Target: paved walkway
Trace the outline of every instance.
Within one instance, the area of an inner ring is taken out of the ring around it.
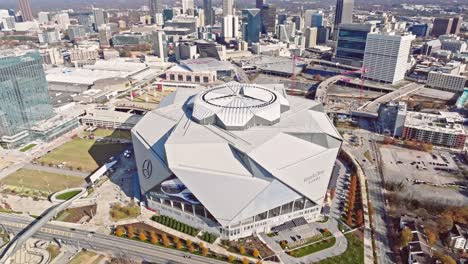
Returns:
[[[27,164],[22,168],[26,169],[42,171],[52,173],[61,174],[76,177],[85,178],[89,176],[89,173],[75,170],[70,170],[61,168],[45,166],[40,165],[36,164]]]

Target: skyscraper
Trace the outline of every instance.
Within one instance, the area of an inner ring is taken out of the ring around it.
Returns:
[[[243,36],[244,40],[250,44],[255,42],[259,42],[259,39],[261,31],[261,20],[260,9],[256,8],[252,9],[246,9],[242,10],[243,20]]]
[[[340,24],[345,23],[352,23],[353,21],[353,16],[354,0],[337,0],[335,13],[334,28],[334,40],[338,39],[337,38],[338,28]]]
[[[324,24],[323,18],[323,14],[320,10],[319,12],[312,14],[311,19],[311,26],[314,27],[322,27]]]
[[[102,25],[107,23],[106,20],[107,20],[106,15],[103,9],[99,8],[93,8],[94,23],[94,27],[95,31],[99,31]]]
[[[463,22],[463,17],[459,16],[461,17],[454,17],[453,20],[450,32],[450,34],[454,34],[456,35],[460,33],[460,29]]]
[[[4,142],[6,137],[14,142],[18,138],[25,136],[24,133],[40,121],[51,118],[54,114],[48,93],[48,86],[42,66],[42,62],[40,53],[36,51],[29,51],[20,54],[10,53],[0,54],[0,136]]]
[[[453,23],[453,18],[435,18],[434,22],[433,23],[432,35],[435,37],[439,37],[441,35],[446,35],[450,34],[452,29]]]
[[[228,16],[223,17],[222,26],[222,37],[223,37],[225,41],[232,39],[234,39],[238,37],[239,25],[239,20],[237,16],[228,15]]]
[[[182,12],[183,14],[187,14],[188,10],[193,10],[194,8],[194,0],[182,0]]]
[[[365,77],[372,80],[394,84],[404,79],[406,71],[408,68],[408,63],[411,45],[411,42],[415,39],[415,35],[399,35],[393,32],[391,33],[374,33],[368,34],[365,51],[363,65],[367,70]]]
[[[162,14],[163,12],[161,0],[149,0],[150,15],[152,19],[152,23],[155,23],[156,21],[156,14]]]
[[[317,28],[315,27],[309,27],[305,29],[305,48],[311,48],[316,46],[317,44]]]
[[[212,0],[203,0],[203,6],[205,18],[205,26],[213,25],[214,23],[214,11],[212,7]]]
[[[272,4],[264,4],[261,8],[260,14],[262,27],[261,28],[261,32],[265,34],[270,33],[275,33],[276,27],[276,6]]]
[[[368,33],[374,32],[376,30],[376,26],[370,23],[368,24],[354,24],[342,24],[339,26],[337,35],[338,35],[336,48],[334,61],[340,63],[357,67],[361,67],[364,55]]]
[[[153,45],[154,55],[158,57],[164,61],[168,61],[167,39],[166,34],[162,31],[153,31]]]
[[[261,7],[267,2],[264,0],[256,0],[256,8],[261,9]]]
[[[234,0],[223,0],[223,17],[230,15],[234,15]]]
[[[23,21],[33,21],[34,19],[29,0],[19,0],[19,7],[22,14]]]

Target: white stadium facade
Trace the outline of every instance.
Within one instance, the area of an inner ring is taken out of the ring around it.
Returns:
[[[158,109],[147,113],[132,130],[133,141],[138,170],[141,191],[148,208],[188,224],[219,235],[224,239],[236,239],[267,231],[293,220],[314,221],[320,218],[320,213],[334,165],[342,143],[342,138],[325,113],[320,103],[303,98],[286,96],[283,84],[243,84],[232,82],[206,89],[179,89],[165,98]]]

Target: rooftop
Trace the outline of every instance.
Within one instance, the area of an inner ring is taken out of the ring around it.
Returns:
[[[445,115],[424,113],[418,112],[409,112],[408,110],[406,117],[404,126],[418,129],[436,132],[442,133],[455,134],[466,134],[464,127],[460,124],[454,123],[453,117]]]
[[[180,65],[187,68],[191,71],[194,72],[212,71],[216,71],[225,70],[223,71],[233,70],[233,67],[230,62],[222,61],[212,58],[200,58],[198,59],[194,59],[184,60],[180,62]]]

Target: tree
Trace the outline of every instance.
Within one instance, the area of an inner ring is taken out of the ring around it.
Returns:
[[[176,247],[179,251],[180,250],[183,248],[183,244],[179,241],[177,242],[176,243]]]
[[[150,235],[150,240],[151,244],[155,244],[154,245],[158,243],[159,241],[158,242],[158,237],[154,231],[152,231]]]
[[[173,238],[173,242],[176,244],[180,241],[179,237],[174,236]]]
[[[335,195],[336,190],[337,189],[333,188],[331,189],[330,190],[330,199],[333,200]]]
[[[263,261],[259,260],[255,263],[258,264],[262,264],[262,262]]]
[[[203,248],[204,247],[204,243],[203,242],[199,242],[198,246],[200,247],[198,248]]]
[[[408,246],[409,242],[411,242],[413,237],[413,235],[410,229],[406,227],[401,231],[400,236],[400,238],[401,246],[404,247]]]
[[[186,243],[187,247],[192,246],[192,241],[188,239],[187,238]]]
[[[244,246],[240,246],[239,249],[239,253],[243,255],[243,253],[244,255],[246,251],[245,250]]]
[[[259,251],[257,251],[259,250],[255,248],[252,252],[252,255],[254,258],[258,258],[260,255]]]
[[[425,231],[427,238],[429,246],[434,246],[437,240],[437,235],[433,230],[427,229]]]
[[[125,231],[123,227],[122,226],[118,226],[120,227],[117,227],[116,232],[116,236],[121,237],[123,236]]]
[[[447,212],[443,212],[437,220],[437,225],[439,229],[440,233],[445,233],[449,231],[453,228],[453,218],[451,214]]]
[[[187,246],[187,247],[189,251],[189,252],[193,253],[195,250],[194,246],[191,244]]]
[[[286,240],[282,240],[280,243],[280,245],[283,249],[286,248],[287,244],[287,241]]]
[[[248,259],[244,257],[242,260],[242,264],[249,264],[249,260]]]
[[[162,233],[162,242],[165,247],[169,247],[170,243],[168,236],[164,233],[163,235]]]
[[[129,238],[133,238],[135,236],[134,231],[134,230],[133,226],[129,225],[128,227],[127,225],[127,237]]]
[[[208,248],[204,247],[202,247],[201,250],[203,256],[207,256],[209,252]]]
[[[228,257],[228,262],[230,263],[234,262],[235,258],[234,256],[230,255]]]
[[[143,231],[143,230],[139,232],[139,240],[142,241],[146,241],[148,239],[146,233],[146,231]]]

